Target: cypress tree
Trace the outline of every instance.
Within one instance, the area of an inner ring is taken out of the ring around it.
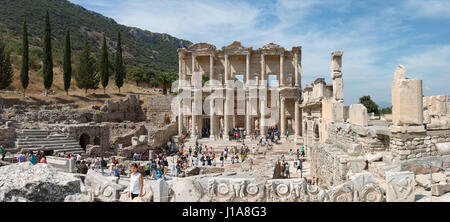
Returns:
[[[5,46],[5,45],[0,37],[0,89],[4,89],[8,87],[12,82],[13,72],[10,60],[10,53],[6,51]]]
[[[48,10],[46,12],[44,29],[43,46],[43,78],[44,86],[46,90],[45,95],[47,96],[48,94],[48,90],[51,88],[53,80],[53,62],[52,57],[51,36],[51,29]]]
[[[109,68],[108,51],[106,43],[106,37],[104,33],[104,35],[103,44],[101,52],[101,77],[102,85],[104,89],[104,95],[106,92],[106,88],[109,82]]]
[[[71,56],[71,51],[70,34],[69,29],[66,34],[64,49],[64,57],[63,74],[64,84],[64,88],[66,92],[66,95],[68,95],[69,87],[70,89],[72,71]]]
[[[99,80],[97,73],[98,73],[95,67],[95,59],[90,56],[90,46],[87,37],[85,37],[83,50],[82,51],[80,55],[80,61],[77,72],[75,78],[77,85],[78,88],[86,90],[85,91],[85,95],[87,94],[87,90],[90,89],[96,89],[98,88]]]
[[[21,83],[24,91],[24,97],[25,97],[27,86],[28,88],[29,82],[29,50],[28,35],[27,28],[26,19],[25,19],[23,27],[23,45],[22,64],[20,76]]]
[[[115,71],[115,81],[116,85],[118,88],[120,94],[120,89],[123,85],[124,81],[125,71],[123,66],[122,53],[121,43],[121,39],[120,30],[118,33],[118,40],[116,53],[115,60],[115,67],[114,65]]]

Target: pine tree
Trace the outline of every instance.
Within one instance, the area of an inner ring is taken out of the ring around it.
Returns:
[[[28,88],[29,82],[29,50],[28,35],[27,28],[26,19],[24,20],[23,31],[23,43],[22,66],[20,76],[21,83],[24,91],[24,97],[25,97],[27,86]]]
[[[90,56],[91,51],[90,50],[90,46],[87,37],[85,37],[83,50],[79,56],[80,60],[75,78],[77,85],[78,88],[86,90],[85,91],[85,95],[87,94],[87,90],[90,89],[97,89],[99,84],[98,72],[95,65],[96,62],[94,58]]]
[[[0,37],[0,89],[4,89],[8,87],[12,82],[13,72],[10,60],[10,53],[6,51],[5,45]]]
[[[43,41],[44,39],[43,46],[43,78],[44,86],[46,90],[45,94],[47,97],[48,93],[48,90],[51,88],[53,80],[53,63],[52,56],[51,35],[51,29],[48,10],[47,9],[45,19],[44,34]]]
[[[106,43],[106,37],[104,33],[103,45],[101,51],[101,78],[102,84],[104,91],[104,95],[106,92],[106,88],[109,82],[109,68],[108,51]]]
[[[70,95],[68,93],[70,87],[72,75],[71,53],[71,51],[70,34],[69,29],[66,34],[65,42],[64,47],[64,61],[63,74],[64,84],[64,88],[66,92],[66,95]]]
[[[116,85],[118,88],[120,94],[120,89],[123,85],[124,81],[125,71],[123,65],[122,55],[121,40],[121,36],[119,31],[118,33],[118,40],[116,53],[115,60],[115,67],[114,65],[115,71],[115,81]]]

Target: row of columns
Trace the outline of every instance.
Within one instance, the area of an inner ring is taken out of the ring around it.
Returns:
[[[301,126],[300,122],[301,116],[298,99],[295,102],[295,137],[300,136]],[[251,135],[252,131],[252,123],[251,109],[250,105],[251,101],[247,99],[246,104],[246,127],[247,135]],[[261,106],[260,131],[261,136],[266,134],[265,120],[267,103],[266,100],[260,102]],[[281,134],[284,136],[286,132],[285,100],[283,97],[280,104],[281,114]],[[234,113],[234,104],[229,104],[234,102],[234,90],[226,90],[232,100],[226,100],[225,109],[227,114]],[[210,117],[210,125],[211,139],[214,139],[218,133],[216,129],[216,116],[214,112],[211,112]],[[300,85],[298,54],[294,52],[295,85],[299,87]],[[224,115],[224,139],[227,140],[230,129],[230,121],[234,115]],[[192,135],[197,136],[200,130],[198,126],[198,115],[192,115]],[[280,54],[280,86],[284,86],[284,54]],[[228,87],[227,81],[230,79],[229,72],[229,55],[225,54],[225,87]],[[261,80],[265,80],[266,69],[265,54],[261,54]],[[250,81],[250,52],[246,56],[246,82]],[[210,80],[213,80],[214,74],[214,56],[210,54]],[[181,136],[183,129],[182,115],[180,111],[178,118],[178,132]],[[182,59],[180,55],[179,70],[179,79],[183,79],[183,74],[182,72],[183,68]],[[196,72],[196,55],[192,54],[192,73]],[[215,101],[211,99],[210,103],[211,111]],[[195,75],[193,75],[193,81],[196,82],[197,80]],[[192,104],[196,106],[200,104]],[[181,102],[180,104],[180,110],[181,108]]]

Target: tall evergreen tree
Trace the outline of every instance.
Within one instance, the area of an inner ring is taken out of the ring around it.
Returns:
[[[5,45],[2,40],[0,35],[0,89],[4,89],[8,87],[12,82],[13,72],[10,60],[10,52],[7,52]]]
[[[43,46],[43,78],[44,86],[46,90],[45,94],[47,97],[48,93],[48,90],[51,88],[53,80],[53,63],[52,56],[51,35],[51,28],[49,18],[49,14],[48,9],[46,12],[44,29]]]
[[[70,95],[68,93],[70,87],[72,75],[71,53],[71,51],[70,34],[69,29],[66,34],[65,42],[64,47],[64,57],[63,74],[64,84],[64,88],[66,92],[66,95]]]
[[[85,95],[87,94],[87,90],[90,89],[97,89],[98,87],[99,81],[98,72],[95,65],[96,62],[94,58],[90,56],[91,52],[89,43],[87,37],[85,37],[83,50],[79,56],[80,60],[75,78],[77,85],[78,88],[86,90],[85,91]]]
[[[115,81],[116,85],[118,88],[120,94],[120,88],[123,86],[124,82],[125,71],[124,69],[122,55],[121,39],[120,30],[118,33],[118,40],[116,53],[115,60],[115,67],[114,65],[115,71]]]
[[[23,28],[23,43],[22,60],[22,64],[20,76],[21,83],[24,91],[24,97],[25,97],[27,86],[28,88],[29,82],[29,49],[28,36],[26,20],[25,18]]]
[[[106,92],[106,88],[109,82],[109,68],[108,51],[106,41],[106,36],[104,33],[103,44],[101,51],[101,80],[104,91],[104,95]]]

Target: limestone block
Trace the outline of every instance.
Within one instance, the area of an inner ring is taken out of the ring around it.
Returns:
[[[186,178],[182,179],[178,179],[174,181],[172,186],[173,194],[173,202],[199,202],[203,196],[204,195],[202,186],[199,182],[191,178]]]
[[[349,122],[352,124],[363,126],[368,126],[368,115],[367,110],[365,106],[361,104],[352,104],[349,109]]]
[[[344,107],[343,102],[333,102],[332,105],[332,118],[334,122],[344,122]]]
[[[450,184],[433,184],[432,187],[432,195],[435,196],[440,196],[448,192],[450,192]]]
[[[393,119],[393,124],[398,126],[405,125],[421,125],[423,122],[423,113],[422,84],[422,80],[406,79],[399,79],[393,81],[392,86],[392,95],[393,113],[392,111]]]
[[[378,153],[370,154],[366,154],[366,158],[369,163],[380,161],[382,161],[383,157],[383,154],[379,152]]]
[[[437,143],[436,146],[437,150],[440,155],[446,155],[450,154],[450,142],[445,142],[447,143]]]
[[[397,68],[394,73],[394,80],[403,79],[407,78],[406,77],[406,68],[402,65],[400,64]]]
[[[169,190],[169,186],[166,181],[162,179],[158,179],[156,183],[155,183],[153,188],[152,186],[154,202],[168,202]]]
[[[366,166],[366,162],[365,158],[348,158],[347,160],[347,164],[349,168],[352,173],[360,173],[364,170]]]
[[[386,192],[387,202],[414,202],[415,198],[415,194],[414,190],[415,184],[414,173],[406,171],[400,172],[386,172],[386,181],[387,185],[386,188]]]
[[[120,198],[122,191],[126,188],[116,183],[112,182],[110,177],[99,175],[91,170],[89,170],[86,176],[85,183],[86,189],[88,190],[94,201],[113,202],[118,202]]]
[[[333,80],[333,98],[336,100],[343,100],[343,79],[341,78],[336,78],[334,79]]]

